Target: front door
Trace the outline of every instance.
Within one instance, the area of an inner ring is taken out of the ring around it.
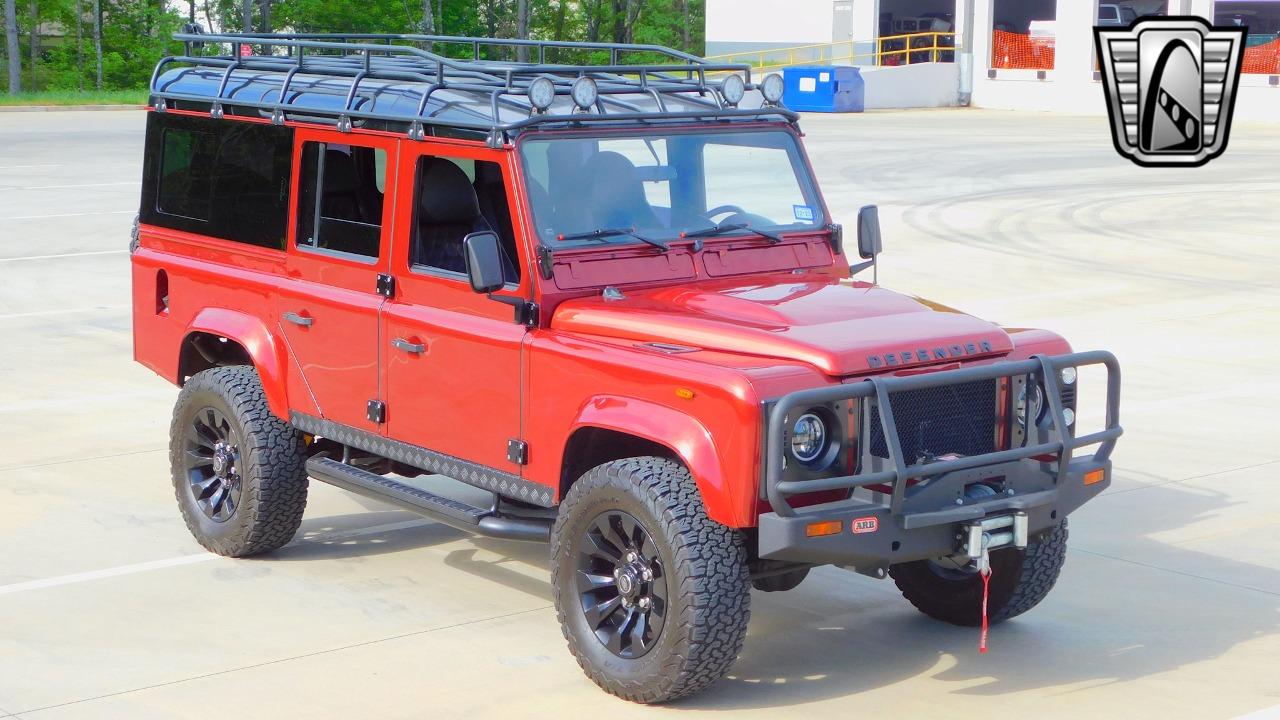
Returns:
[[[460,147],[435,155],[421,144],[406,143],[400,158],[403,206],[400,210],[391,268],[397,284],[396,294],[383,308],[382,344],[385,393],[388,400],[388,434],[394,439],[517,475],[522,465],[507,458],[508,442],[521,437],[521,401],[522,349],[527,329],[513,321],[513,308],[473,292],[467,279],[462,239],[473,232],[491,231],[499,235],[509,260],[508,285],[501,293],[528,298],[530,282],[522,268],[507,197],[513,197],[506,159],[498,151]]]
[[[385,298],[378,293],[378,276],[388,273],[393,203],[385,189],[394,186],[397,139],[371,138],[320,130],[298,130],[295,161],[294,215],[288,253],[288,277],[278,292],[277,309],[279,323],[292,355],[288,382],[290,396],[312,395],[323,418],[376,433],[382,431],[379,423],[369,418],[369,401],[379,399],[379,312]]]

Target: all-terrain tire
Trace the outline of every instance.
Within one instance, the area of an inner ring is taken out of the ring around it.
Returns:
[[[1068,534],[1066,519],[1030,541],[1025,551],[1009,548],[993,551],[990,556],[992,570],[988,602],[989,622],[995,623],[1010,619],[1028,611],[1044,599],[1053,587],[1065,562]],[[981,622],[982,580],[976,573],[965,575],[941,572],[927,560],[890,566],[889,572],[903,596],[919,610],[933,618],[959,626],[978,626]]]
[[[743,534],[709,519],[698,490],[687,469],[672,460],[656,457],[640,457],[610,462],[588,471],[572,486],[562,502],[552,535],[552,581],[558,618],[570,650],[586,674],[605,691],[636,703],[657,703],[677,699],[702,690],[726,674],[743,647],[749,618],[750,584]],[[667,600],[663,627],[650,649],[638,658],[623,658],[609,649],[588,624],[577,580],[579,573],[574,565],[593,522],[614,512],[626,513],[641,524],[656,546],[656,556],[663,569]]]
[[[251,366],[225,366],[202,371],[187,380],[176,402],[170,433],[170,463],[175,494],[186,525],[197,541],[211,552],[230,557],[243,557],[268,552],[289,543],[300,525],[306,505],[308,481],[305,469],[305,444],[302,434],[269,410],[258,375]],[[199,413],[207,413],[211,408],[227,421],[229,437],[236,439],[238,503],[231,515],[218,522],[201,510],[188,475],[190,469],[186,461],[188,429]]]

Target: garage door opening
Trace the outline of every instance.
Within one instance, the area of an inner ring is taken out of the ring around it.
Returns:
[[[1056,30],[1056,0],[995,0],[993,10],[991,68],[1053,70],[1055,61]]]

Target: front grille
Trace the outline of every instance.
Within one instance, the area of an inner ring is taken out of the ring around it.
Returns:
[[[981,380],[952,385],[893,393],[889,395],[905,462],[909,465],[917,462],[952,453],[969,456],[996,451],[997,380]],[[883,432],[878,407],[873,406],[870,413],[869,439],[871,455],[883,458],[889,458],[888,446]]]

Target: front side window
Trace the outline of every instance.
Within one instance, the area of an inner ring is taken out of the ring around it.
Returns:
[[[380,249],[387,155],[382,149],[332,143],[308,142],[303,147],[296,242],[299,248],[329,251],[364,259],[378,258]]]
[[[676,240],[681,233],[712,230],[742,226],[773,232],[817,229],[826,223],[816,189],[793,134],[783,131],[750,131],[746,132],[687,133],[625,137],[584,137],[527,140],[520,145],[534,219],[541,240],[552,247],[609,242],[634,243],[637,239],[619,231],[626,230],[657,240]]]
[[[519,284],[520,275],[513,229],[501,166],[496,162],[437,156],[423,156],[418,160],[415,178],[415,208],[410,260],[413,267],[421,271],[440,271],[461,276],[466,273],[464,238],[474,232],[492,232],[499,237],[504,263],[504,278],[507,283]]]

